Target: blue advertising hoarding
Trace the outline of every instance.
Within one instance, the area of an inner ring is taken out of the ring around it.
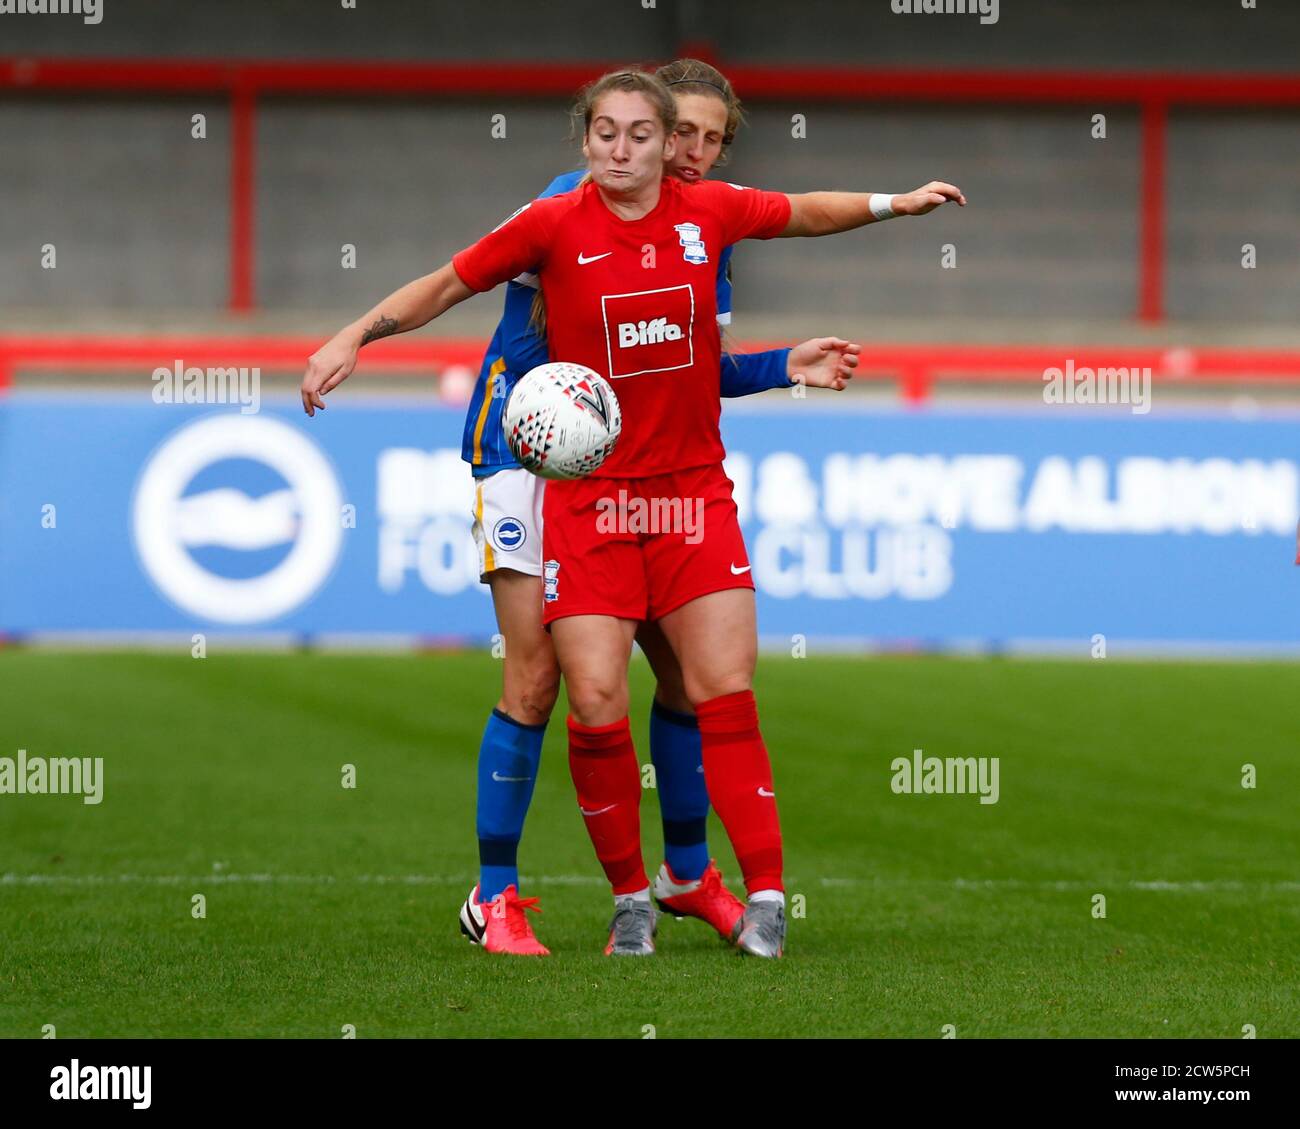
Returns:
[[[775,406],[729,404],[723,416],[729,463],[758,590],[760,634],[773,644],[799,636],[843,645],[1062,648],[1085,655],[1096,639],[1148,648],[1285,652],[1300,642],[1300,571],[1294,565],[1300,486],[1295,417],[1243,418],[1170,409],[1145,415],[1075,408],[883,410],[825,397]],[[314,638],[380,636],[485,640],[495,631],[470,532],[472,488],[459,452],[462,412],[413,400],[342,398],[311,420],[291,400],[267,401],[255,415],[229,407],[159,405],[141,397],[13,392],[0,401],[0,632],[10,636],[222,632]]]

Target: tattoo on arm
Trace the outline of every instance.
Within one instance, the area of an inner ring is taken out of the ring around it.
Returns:
[[[397,332],[398,322],[395,318],[381,316],[364,332],[361,342],[363,346],[377,339],[392,335]]]

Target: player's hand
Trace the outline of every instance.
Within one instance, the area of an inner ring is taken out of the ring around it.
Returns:
[[[910,193],[895,195],[891,206],[896,214],[917,216],[927,214],[948,201],[954,201],[963,207],[967,202],[965,196],[957,186],[943,182],[933,181]]]
[[[832,336],[807,340],[791,348],[787,362],[787,375],[792,382],[839,391],[844,389],[858,363],[861,346]]]
[[[350,375],[356,364],[358,350],[357,345],[337,336],[326,343],[310,358],[301,386],[301,394],[304,410],[308,416],[314,416],[316,409],[324,410],[326,406],[322,397],[340,384]]]

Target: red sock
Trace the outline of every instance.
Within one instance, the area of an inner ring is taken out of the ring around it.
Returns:
[[[753,691],[740,691],[699,703],[695,706],[701,738],[704,773],[710,800],[727,832],[743,874],[746,888],[751,895],[760,890],[783,890],[782,840],[773,787],[770,761],[760,730]]]
[[[639,820],[639,804],[642,792],[640,773],[627,718],[605,726],[591,727],[580,725],[570,716],[568,720],[570,768],[583,818],[597,855],[616,896],[645,889],[649,885],[642,859]]]

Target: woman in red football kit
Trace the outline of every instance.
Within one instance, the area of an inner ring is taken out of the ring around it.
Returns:
[[[757,652],[754,588],[731,489],[721,465],[719,342],[712,257],[739,239],[831,235],[898,215],[922,215],[950,200],[966,203],[959,189],[939,181],[900,195],[830,192],[789,195],[706,181],[690,186],[662,174],[676,144],[674,96],[661,81],[641,71],[608,74],[585,90],[580,103],[590,181],[570,193],[531,202],[441,269],[404,287],[326,343],[312,358],[301,389],[309,416],[354,368],[359,347],[370,339],[419,327],[462,300],[539,266],[550,355],[606,374],[619,396],[624,423],[618,446],[589,479],[548,483],[544,498],[545,622],[550,626],[569,699],[570,764],[582,815],[617,902],[607,953],[651,954],[655,921],[640,845],[640,772],[628,725],[627,667],[638,622],[657,620],[680,661],[684,686],[698,717],[707,789],[740,863],[749,897],[737,945],[756,956],[780,957],[785,935],[781,837],[771,770],[751,687]],[[651,523],[608,520],[612,513],[650,515]]]

